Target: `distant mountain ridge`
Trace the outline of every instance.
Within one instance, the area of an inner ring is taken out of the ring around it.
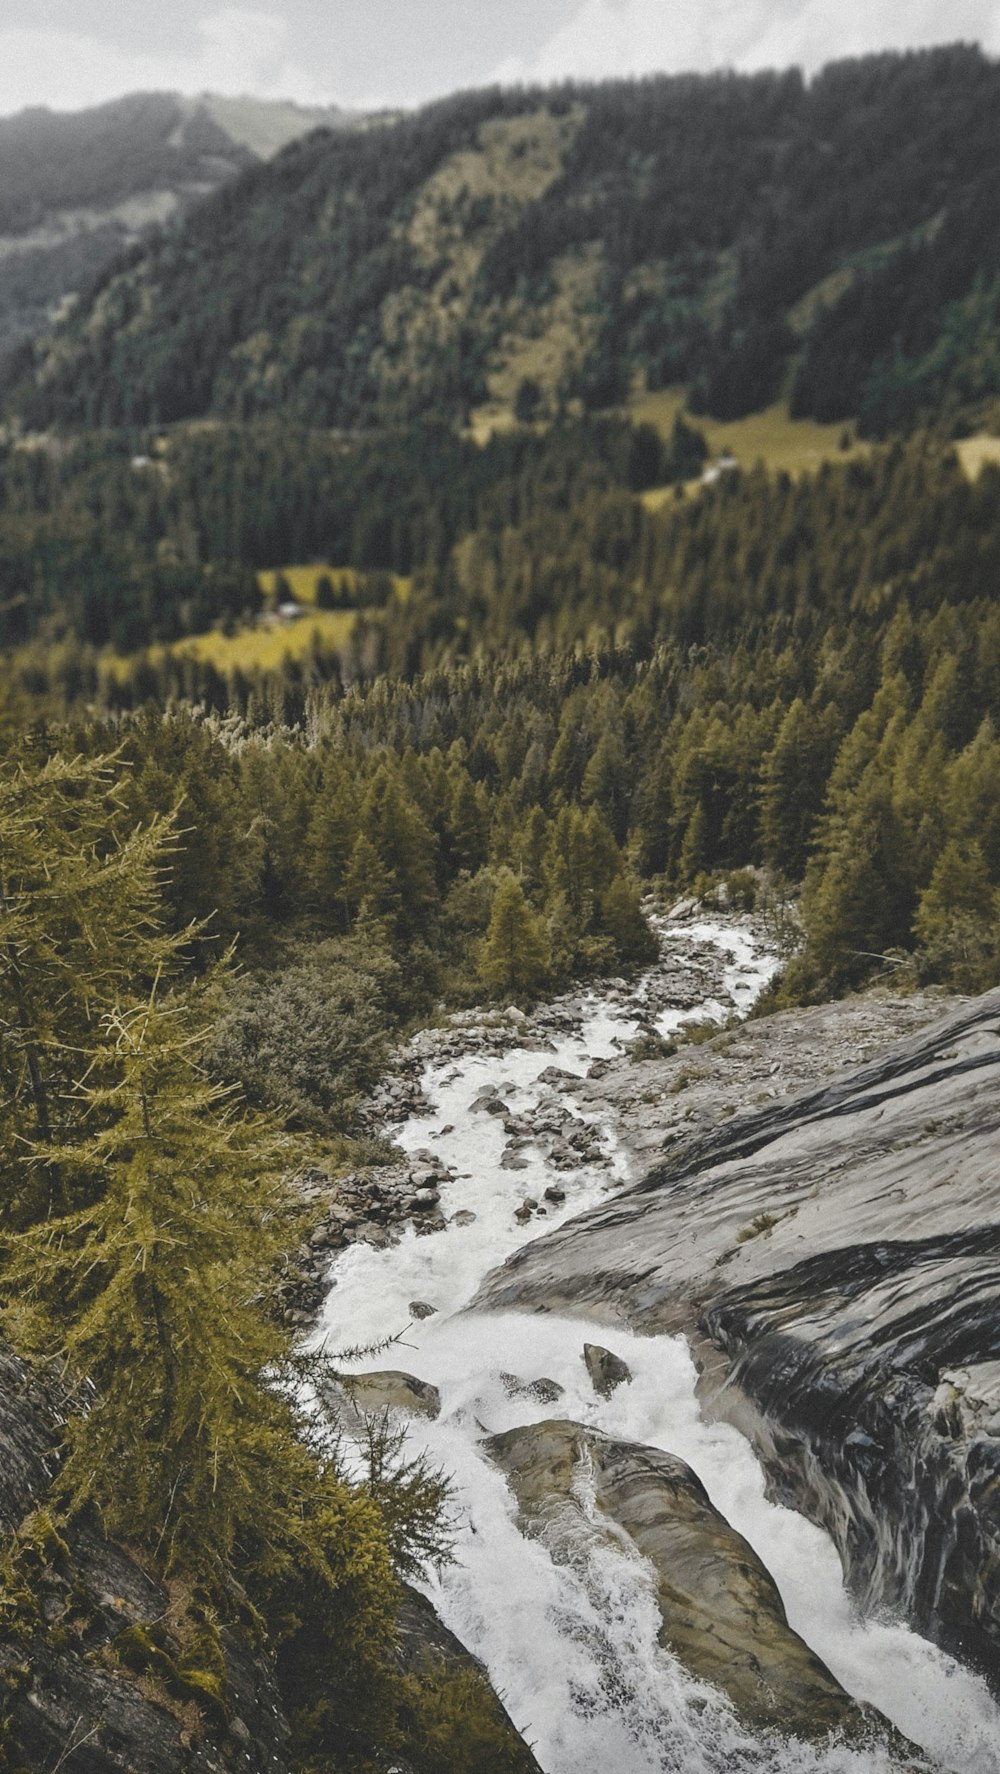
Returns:
[[[697,76],[460,95],[381,128],[317,133],[246,172],[97,290],[67,325],[5,368],[7,403],[31,427],[275,416],[349,430],[434,416],[459,424],[495,414],[544,419],[567,405],[620,406],[636,389],[686,385],[693,409],[728,420],[787,397],[794,415],[856,420],[872,436],[929,421],[960,424],[1000,399],[1000,67],[971,47],[957,47],[835,63],[807,84],[799,73]],[[219,125],[206,114],[197,118],[198,149]]]
[[[317,127],[350,127],[356,119],[337,108],[307,108],[288,103],[206,94],[194,99],[167,93],[138,94],[73,114],[33,108],[0,120],[0,351],[47,327],[67,297],[86,287],[127,247],[250,166]]]

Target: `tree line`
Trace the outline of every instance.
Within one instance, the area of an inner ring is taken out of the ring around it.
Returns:
[[[568,488],[566,510],[505,504],[514,482],[484,492],[485,521],[455,542],[442,570],[415,575],[410,597],[359,621],[347,647],[254,677],[146,655],[108,686],[73,653],[38,651],[26,682],[23,660],[5,675],[12,726],[71,713],[75,746],[123,742],[163,813],[178,786],[190,797],[199,866],[176,865],[177,916],[216,912],[220,934],[307,926],[323,940],[347,941],[363,908],[390,952],[425,956],[427,991],[481,992],[489,982],[476,957],[488,930],[500,871],[511,868],[549,947],[536,984],[624,958],[632,943],[606,895],[661,881],[674,884],[753,864],[804,884],[809,966],[789,976],[810,992],[855,981],[887,950],[921,951],[920,967],[939,978],[992,979],[992,896],[1000,880],[979,798],[965,812],[964,770],[996,765],[1000,473],[987,468],[973,484],[941,446],[921,438],[799,480],[740,473],[652,514],[621,487]],[[974,879],[980,899],[980,931],[967,957],[927,922],[967,912]],[[592,875],[583,898],[570,891],[570,826],[591,820]],[[329,825],[326,875],[317,861],[321,819]],[[105,689],[103,718],[77,713]],[[923,772],[918,800],[905,772]]]

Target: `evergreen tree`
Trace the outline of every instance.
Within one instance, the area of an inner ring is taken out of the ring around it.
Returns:
[[[261,1520],[266,1474],[288,1429],[287,1410],[264,1380],[288,1357],[287,1338],[265,1309],[270,1280],[290,1239],[290,1207],[276,1176],[277,1149],[274,1131],[258,1118],[239,1115],[228,1091],[205,1080],[199,1062],[208,1032],[155,986],[147,1000],[108,1013],[90,1077],[81,1084],[78,1138],[60,1152],[78,1198],[89,1203],[7,1240],[2,1280],[8,1322],[18,1346],[60,1358],[77,1385],[92,1384],[96,1395],[71,1418],[58,1490],[67,1507],[96,1502],[112,1530],[169,1549],[171,1557],[207,1568],[228,1557],[238,1532]],[[44,1163],[46,1152],[35,1144],[33,1158]]]
[[[981,847],[974,842],[960,845],[952,840],[944,846],[935,866],[929,886],[921,896],[914,920],[914,932],[921,947],[920,962],[922,972],[929,977],[951,979],[962,991],[982,990],[994,980],[1000,944],[1000,897],[991,883]]]
[[[344,880],[344,897],[356,921],[362,920],[381,929],[383,940],[392,944],[398,937],[402,906],[402,898],[394,872],[387,866],[366,831],[362,829],[353,847]]]
[[[800,697],[795,699],[785,714],[773,746],[766,757],[761,774],[761,835],[764,858],[768,865],[795,881],[802,878],[814,824],[820,814],[835,741],[829,719],[810,710]]]
[[[362,803],[360,829],[373,847],[399,895],[398,910],[394,913],[400,934],[405,937],[428,935],[437,898],[435,875],[435,839],[418,807],[404,794],[397,776],[387,764],[381,764],[375,774]]]
[[[642,912],[639,893],[636,885],[623,874],[618,874],[600,897],[600,925],[612,939],[618,957],[627,964],[654,960],[659,946]]]
[[[160,883],[172,840],[171,821],[158,819],[122,838],[116,832],[124,811],[116,782],[118,761],[110,757],[68,759],[55,755],[41,765],[26,761],[0,773],[0,1047],[2,1153],[0,1167],[6,1214],[19,1222],[46,1214],[54,1194],[65,1204],[71,1199],[67,1168],[57,1163],[60,1145],[72,1139],[81,1114],[75,1083],[87,1073],[98,1041],[102,1014],[129,988],[168,963],[179,942],[158,929]],[[37,1142],[38,1162],[27,1166],[25,1139]]]
[[[548,948],[542,923],[530,907],[519,883],[510,871],[503,871],[498,883],[488,929],[480,951],[479,972],[484,983],[493,994],[535,994],[543,988],[549,976]]]
[[[334,929],[344,924],[350,899],[347,889],[347,877],[357,833],[357,812],[350,776],[340,758],[330,760],[323,772],[318,791],[313,798],[313,810],[307,833],[307,874],[309,893],[315,907]]]

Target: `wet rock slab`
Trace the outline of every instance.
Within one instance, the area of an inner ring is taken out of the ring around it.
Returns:
[[[525,1530],[541,1535],[557,1560],[582,1563],[595,1546],[621,1529],[648,1564],[662,1623],[661,1639],[688,1670],[726,1695],[749,1725],[819,1739],[832,1732],[856,1738],[883,1729],[885,1741],[904,1747],[882,1720],[858,1707],[817,1657],[788,1626],[778,1589],[756,1554],[713,1507],[700,1481],[684,1462],[660,1450],[619,1441],[569,1420],[553,1420],[507,1431],[486,1443],[488,1452],[508,1477]]]
[[[834,1534],[850,1583],[867,1604],[890,1603],[930,1636],[976,1662],[1000,1684],[1000,991],[963,1003],[832,1082],[703,1124],[633,1189],[520,1251],[485,1283],[476,1302],[487,1307],[577,1311],[651,1331],[686,1331],[700,1341],[705,1397],[754,1435],[777,1495],[803,1509]],[[809,1013],[790,1013],[782,1038],[796,1025],[809,1028]],[[818,1019],[830,1034],[838,1007],[830,1005]],[[754,1042],[768,1038],[764,1021],[754,1025]]]

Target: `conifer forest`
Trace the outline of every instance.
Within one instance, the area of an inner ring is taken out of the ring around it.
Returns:
[[[905,1768],[1000,1771],[1000,1399],[995,1086],[988,1070],[1000,1020],[1000,64],[969,45],[839,61],[808,80],[796,70],[479,90],[362,126],[309,129],[267,159],[239,152],[219,186],[95,266],[0,362],[0,1770],[5,1774],[892,1774]],[[746,1526],[730,1551],[717,1492],[623,1415],[626,1382],[586,1345],[605,1418],[542,1377],[562,1323],[619,1332],[637,1400],[649,1348],[688,1335],[707,1398],[725,1360],[769,1498],[832,1538],[857,1615],[955,1661],[965,1723],[929,1723],[852,1684],[778,1593]],[[395,1392],[378,1410],[360,1378],[431,1387],[408,1341],[414,1318],[519,1312],[540,1353],[516,1375],[517,1329],[499,1330],[506,1400],[552,1387],[528,1470],[523,1418],[462,1393],[463,1422],[510,1481],[506,1524],[608,1623],[563,1632],[605,1674],[566,1681],[587,1753],[491,1648],[490,1606],[455,1600],[479,1528],[448,1434],[421,1442]],[[696,1532],[751,1608],[641,1519],[652,1677],[614,1663],[620,1614],[563,1542],[555,1497],[597,1534],[628,1488],[617,1460]],[[508,1242],[445,1289],[375,1311],[394,1241],[401,1253],[468,1239],[485,1205],[452,1213],[443,1179],[487,1166],[474,1141],[431,1164],[427,1144],[463,1134],[445,1089],[466,1073],[478,1127],[504,1124]],[[11,160],[8,226],[25,231],[45,202],[122,202],[122,161],[160,177],[173,110],[116,113],[73,151]],[[572,1156],[543,1172],[532,1141],[587,1067],[636,1078],[628,1108],[659,1125],[628,1169],[586,1142],[606,1099],[587,1098],[576,1124],[577,1166],[606,1161],[611,1179],[576,1200]],[[761,969],[742,1008],[675,932]],[[735,1612],[752,1612],[757,1673],[744,1693]],[[675,1659],[677,1711],[638,1703]],[[402,1165],[411,1222],[401,1236],[388,1206]],[[628,1024],[613,1055],[598,1011]]]

